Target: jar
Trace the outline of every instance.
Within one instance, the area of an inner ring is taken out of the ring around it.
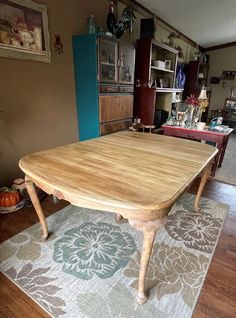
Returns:
[[[95,20],[94,16],[95,17],[94,15],[91,15],[87,17],[87,25],[88,33],[90,34],[94,34],[96,30],[95,24]]]

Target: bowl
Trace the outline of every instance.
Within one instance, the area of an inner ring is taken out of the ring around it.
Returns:
[[[165,62],[160,60],[153,60],[153,66],[163,69],[165,68]]]

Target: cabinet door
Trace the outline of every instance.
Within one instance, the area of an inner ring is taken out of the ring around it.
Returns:
[[[135,90],[134,114],[134,115],[141,119],[141,123],[142,123],[146,125],[154,125],[155,108],[156,100],[156,89],[152,88],[136,87]]]
[[[118,57],[117,54],[118,50],[118,46],[117,42],[114,42],[103,39],[99,39],[99,58],[98,69],[99,79],[100,83],[118,83],[117,65],[117,61]]]
[[[119,83],[124,84],[133,84],[134,82],[134,75],[135,57],[135,48],[132,46],[127,44],[121,43],[119,43]]]
[[[100,112],[100,121],[101,123],[111,121],[124,119],[133,117],[133,95],[119,95],[115,96],[100,96],[99,98]]]

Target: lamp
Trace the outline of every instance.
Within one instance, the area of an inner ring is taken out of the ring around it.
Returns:
[[[205,86],[203,86],[201,90],[199,97],[198,95],[198,100],[207,100],[207,90]]]
[[[207,96],[207,91],[206,86],[203,86],[201,90],[200,94],[198,98],[199,103],[198,104],[199,109],[199,113],[198,117],[200,123],[201,121],[202,112],[205,112],[206,109],[209,104]]]

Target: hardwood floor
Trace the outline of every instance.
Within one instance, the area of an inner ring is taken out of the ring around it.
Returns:
[[[213,181],[209,181],[206,187],[203,195],[213,200],[226,203],[231,207],[227,217],[216,249],[203,287],[194,312],[193,318],[232,318],[236,317],[236,187],[219,182]]]
[[[203,194],[206,197],[216,201],[223,202],[231,206],[230,212],[227,217],[204,284],[192,318],[232,318],[236,317],[236,186],[229,185],[212,180],[210,180],[207,184]],[[50,316],[45,312],[28,297],[2,274],[0,274],[0,318],[47,318]],[[29,227],[38,221],[36,214],[33,208],[26,208],[21,211],[5,215],[0,215],[0,240],[1,242]],[[64,201],[57,201],[55,204],[52,197],[47,197],[42,204],[46,216],[51,214],[69,204]],[[198,184],[197,183],[189,190],[195,194]]]

